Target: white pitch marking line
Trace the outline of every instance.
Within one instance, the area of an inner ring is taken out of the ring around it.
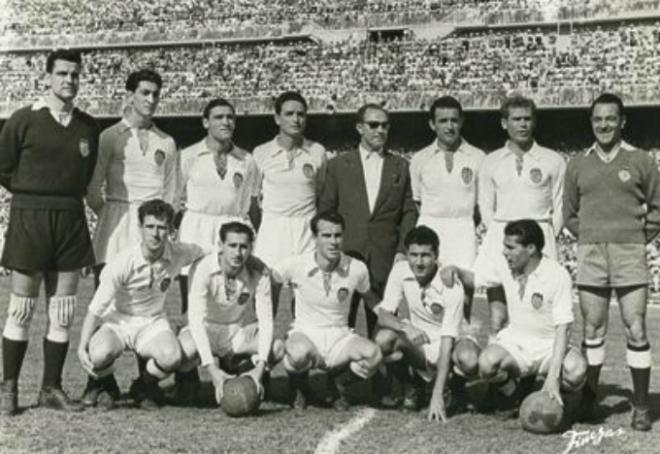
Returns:
[[[317,446],[314,454],[335,454],[339,448],[341,442],[363,428],[376,414],[376,410],[372,408],[368,408],[361,411],[347,422],[343,427],[326,433]]]

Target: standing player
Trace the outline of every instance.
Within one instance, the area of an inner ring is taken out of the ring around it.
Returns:
[[[114,361],[125,350],[131,350],[148,361],[138,380],[134,380],[130,393],[143,409],[155,408],[161,400],[158,382],[175,370],[180,364],[182,356],[179,343],[168,322],[164,305],[168,290],[182,267],[189,265],[204,255],[202,249],[195,245],[168,241],[173,228],[174,211],[171,205],[159,199],[155,199],[142,203],[137,210],[141,242],[125,250],[111,260],[103,270],[100,277],[100,284],[89,306],[87,314],[82,326],[78,350],[78,356],[84,369],[88,372],[90,380],[83,399],[96,403],[100,394],[108,393],[111,400],[116,400],[118,393],[112,375]]]
[[[513,379],[520,377],[544,377],[543,390],[563,406],[560,390],[574,391],[584,384],[587,365],[585,359],[576,348],[569,348],[570,328],[574,318],[572,308],[572,285],[570,276],[565,268],[555,260],[542,254],[546,234],[535,220],[524,219],[507,223],[504,230],[504,256],[506,261],[492,261],[489,267],[482,267],[475,272],[460,270],[459,274],[464,285],[473,288],[477,286],[503,286],[507,302],[509,323],[483,351],[479,357],[479,372],[481,376],[500,384],[504,392],[515,389]]]
[[[503,230],[507,222],[524,218],[533,219],[539,223],[544,232],[545,248],[541,253],[557,260],[556,238],[562,227],[562,198],[566,163],[558,153],[538,145],[534,140],[533,135],[536,119],[536,107],[532,100],[519,96],[506,98],[501,108],[501,123],[508,136],[508,140],[504,147],[487,155],[483,162],[479,176],[479,208],[487,231],[475,263],[475,268],[491,266],[489,262],[498,261],[503,263],[502,252]],[[487,290],[491,313],[491,335],[499,331],[506,322],[506,310],[501,288]]]
[[[380,328],[375,339],[386,357],[398,349],[404,354],[403,364],[404,368],[398,375],[406,386],[412,377],[407,374],[407,364],[412,365],[425,380],[431,380],[435,374],[435,381],[428,416],[429,420],[446,421],[446,405],[443,394],[452,363],[456,374],[462,377],[476,376],[478,369],[477,359],[480,350],[476,341],[469,337],[458,337],[463,319],[464,294],[462,285],[445,286],[441,279],[438,265],[439,241],[434,231],[425,226],[417,226],[408,233],[404,241],[407,260],[395,263],[388,279],[384,299],[377,307]],[[404,409],[416,410],[420,407],[424,389],[415,383],[417,379],[416,373],[412,385],[405,394]],[[401,320],[396,314],[402,304],[407,304],[410,312],[410,320]]]
[[[365,264],[341,252],[344,235],[344,220],[341,215],[330,212],[321,212],[312,219],[310,226],[316,242],[316,251],[288,258],[274,266],[273,273],[275,280],[280,283],[288,282],[292,287],[296,298],[296,313],[286,344],[285,368],[289,374],[291,386],[291,404],[296,408],[304,408],[310,395],[307,380],[308,370],[315,368],[324,368],[337,378],[339,395],[334,397],[334,408],[345,411],[348,407],[345,393],[348,385],[358,380],[369,377],[380,364],[382,358],[379,347],[373,342],[354,333],[347,323],[352,293],[357,292],[372,304],[377,303],[377,298],[370,290],[369,275]]]
[[[324,189],[319,202],[319,211],[336,211],[346,219],[346,227],[343,245],[345,252],[356,255],[368,265],[372,288],[378,296],[382,297],[387,278],[395,259],[405,259],[403,239],[408,231],[414,227],[417,220],[417,212],[412,197],[408,161],[389,152],[385,149],[389,128],[389,115],[380,105],[367,104],[358,109],[356,129],[362,138],[357,151],[344,153],[329,161]],[[371,307],[365,305],[368,335],[372,338],[377,318]],[[360,298],[356,298],[351,303],[349,326],[354,327]]]
[[[477,242],[475,228],[475,213],[477,201],[477,178],[485,153],[465,141],[461,136],[461,130],[464,120],[462,107],[456,99],[450,96],[445,96],[435,100],[429,111],[429,126],[436,133],[437,141],[419,151],[413,156],[410,167],[412,192],[413,198],[420,208],[420,216],[417,224],[429,226],[438,235],[441,246],[439,259],[442,264],[452,264],[466,268],[472,268],[475,259]],[[468,316],[472,298],[471,294],[467,295],[466,308]]]
[[[182,179],[180,188],[183,193],[180,198],[185,202],[185,210],[179,231],[180,241],[198,244],[208,253],[213,252],[218,245],[218,231],[223,223],[237,220],[248,223],[248,215],[253,197],[257,195],[255,188],[258,171],[253,157],[246,151],[233,144],[232,139],[236,123],[234,106],[224,99],[213,99],[204,107],[202,123],[208,135],[201,141],[183,150],[180,158]],[[184,269],[180,281],[183,313],[186,313],[188,286],[187,269]]]
[[[44,97],[32,105],[18,110],[8,119],[0,134],[0,184],[13,194],[9,222],[1,264],[12,271],[8,313],[2,338],[3,381],[0,393],[0,415],[14,415],[18,407],[18,379],[29,339],[28,330],[42,282],[45,288],[48,319],[47,332],[43,343],[44,355],[44,372],[38,405],[61,410],[74,411],[83,409],[80,405],[71,401],[62,389],[61,376],[69,344],[69,334],[74,314],[80,269],[95,263],[84,210],[83,199],[96,162],[98,139],[97,126],[92,118],[72,105],[79,88],[81,58],[79,53],[67,50],[56,50],[47,57],[46,70],[50,87]]]
[[[137,244],[140,238],[137,215],[138,206],[144,201],[159,198],[170,204],[174,202],[177,182],[177,155],[175,141],[154,124],[153,117],[159,103],[162,81],[160,75],[147,68],[130,74],[127,79],[128,106],[124,118],[100,134],[99,157],[89,189],[87,200],[90,207],[99,217],[93,240],[96,263],[94,270],[96,285],[101,270],[108,259]]]
[[[307,118],[307,102],[298,92],[284,92],[275,101],[275,121],[279,128],[279,134],[272,140],[255,148],[253,153],[259,172],[258,186],[262,195],[261,207],[263,212],[256,245],[255,254],[270,266],[290,256],[312,251],[315,246],[310,229],[310,221],[316,212],[316,202],[326,160],[324,146],[307,139],[303,136]]]
[[[222,397],[224,382],[230,376],[214,363],[214,356],[228,359],[232,357],[249,355],[254,366],[247,374],[253,378],[258,387],[262,388],[262,379],[267,366],[274,366],[284,356],[284,346],[281,340],[273,341],[273,319],[270,275],[269,271],[261,261],[251,256],[254,233],[250,227],[240,222],[230,222],[222,225],[219,230],[220,234],[221,250],[208,255],[191,268],[190,309],[188,316],[189,324],[180,334],[179,338],[184,356],[184,361],[181,370],[185,373],[195,369],[199,363],[208,371],[215,389],[218,403]],[[255,307],[257,321],[249,320],[249,307]]]
[[[588,362],[587,383],[583,390],[584,419],[593,419],[597,400],[597,385],[605,354],[605,342],[610,298],[613,289],[619,302],[627,340],[627,362],[631,370],[633,385],[633,402],[632,429],[646,431],[652,429],[648,406],[648,396],[651,362],[651,352],[646,330],[646,309],[649,279],[645,245],[660,232],[660,181],[656,164],[649,154],[630,146],[622,140],[622,130],[626,122],[622,100],[613,94],[602,94],[591,105],[591,121],[595,142],[586,152],[570,161],[566,176],[566,188],[564,196],[564,213],[567,229],[578,238],[577,256],[578,260],[577,282],[581,309],[584,317],[584,347]]]

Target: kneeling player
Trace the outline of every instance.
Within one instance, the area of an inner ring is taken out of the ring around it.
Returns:
[[[156,408],[161,398],[158,382],[178,367],[181,360],[181,350],[178,341],[167,320],[164,305],[168,289],[182,267],[189,265],[204,255],[202,249],[195,245],[169,242],[174,215],[173,207],[161,200],[156,199],[143,203],[138,209],[141,243],[123,252],[107,263],[100,276],[100,285],[93,298],[82,326],[78,352],[79,359],[90,377],[82,402],[88,405],[95,405],[101,395],[109,395],[104,401],[111,405],[120,396],[112,373],[114,360],[127,348],[148,361],[145,369],[131,387],[131,395],[143,409]]]
[[[191,284],[189,294],[189,324],[179,335],[184,357],[181,370],[184,374],[179,381],[181,395],[190,399],[195,388],[186,384],[194,384],[196,375],[192,373],[199,363],[209,372],[216,392],[216,400],[221,400],[225,380],[231,376],[215,364],[214,355],[226,360],[240,356],[250,356],[250,370],[246,372],[255,382],[258,388],[262,389],[262,381],[267,364],[274,365],[284,357],[284,346],[281,340],[273,341],[273,318],[269,270],[261,261],[251,255],[254,238],[253,230],[242,222],[230,222],[222,225],[220,229],[221,248],[219,252],[207,255],[191,269]],[[251,312],[248,308],[255,307],[257,321],[246,320]]]
[[[308,370],[315,368],[325,368],[336,380],[337,389],[333,388],[334,407],[339,410],[349,409],[345,393],[349,384],[372,375],[382,360],[379,347],[373,342],[356,334],[347,326],[351,298],[356,290],[373,307],[378,298],[370,291],[369,274],[365,264],[342,253],[343,232],[345,224],[342,216],[333,212],[323,212],[314,216],[311,221],[311,229],[316,245],[316,251],[285,259],[273,268],[274,279],[280,283],[288,282],[293,288],[296,301],[295,319],[288,334],[284,364],[289,375],[291,388],[290,403],[295,408],[305,408],[310,395],[307,379]]]
[[[483,286],[490,287],[501,285],[505,291],[510,324],[496,335],[495,340],[486,347],[479,358],[479,373],[483,377],[502,384],[501,389],[505,394],[512,394],[515,389],[513,379],[520,377],[536,376],[544,378],[543,390],[563,406],[560,390],[573,391],[581,387],[584,382],[587,364],[585,359],[577,349],[569,347],[570,327],[574,319],[572,308],[571,278],[566,269],[556,261],[541,254],[544,246],[544,234],[538,223],[532,220],[519,220],[507,223],[504,232],[504,256],[509,269],[495,264],[479,266],[474,273],[463,270],[457,271],[465,287]]]
[[[477,359],[480,351],[475,339],[458,336],[463,319],[464,293],[462,285],[454,285],[450,288],[446,287],[441,279],[438,264],[439,240],[435,232],[425,226],[419,226],[409,231],[404,240],[408,262],[399,262],[395,264],[389,276],[383,300],[377,307],[380,328],[375,339],[386,357],[398,350],[403,353],[404,359],[388,365],[406,389],[403,409],[414,410],[420,409],[423,392],[423,384],[417,376],[408,375],[408,364],[415,368],[423,379],[430,380],[436,375],[428,416],[429,420],[446,420],[446,405],[443,394],[452,363],[458,377],[474,376],[477,372]],[[409,308],[410,320],[402,320],[395,315],[400,306],[405,302]]]

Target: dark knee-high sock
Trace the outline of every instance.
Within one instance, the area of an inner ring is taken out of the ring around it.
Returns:
[[[633,405],[637,407],[648,407],[648,397],[651,366],[651,353],[650,346],[647,342],[644,346],[633,346],[628,343],[626,355],[627,357],[627,362],[630,367],[633,385]]]
[[[69,345],[69,342],[55,342],[45,338],[43,343],[44,357],[44,365],[42,387],[45,388],[61,388],[61,377]]]
[[[605,353],[605,342],[603,338],[598,338],[594,339],[585,339],[583,342],[583,347],[587,362],[586,380],[582,390],[583,396],[592,399],[596,399],[599,379],[602,366],[604,361]]]
[[[2,337],[3,377],[3,381],[17,381],[19,376],[23,361],[28,345],[28,341],[18,341]]]

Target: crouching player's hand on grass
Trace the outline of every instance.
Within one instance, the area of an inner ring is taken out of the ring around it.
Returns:
[[[211,378],[215,391],[215,397],[218,404],[221,401],[223,396],[224,388],[225,381],[233,377],[233,376],[223,371],[217,366],[214,363],[208,366],[207,370]]]
[[[442,390],[435,387],[432,396],[429,406],[428,417],[428,421],[436,421],[446,423],[447,421],[446,411],[444,398]]]

